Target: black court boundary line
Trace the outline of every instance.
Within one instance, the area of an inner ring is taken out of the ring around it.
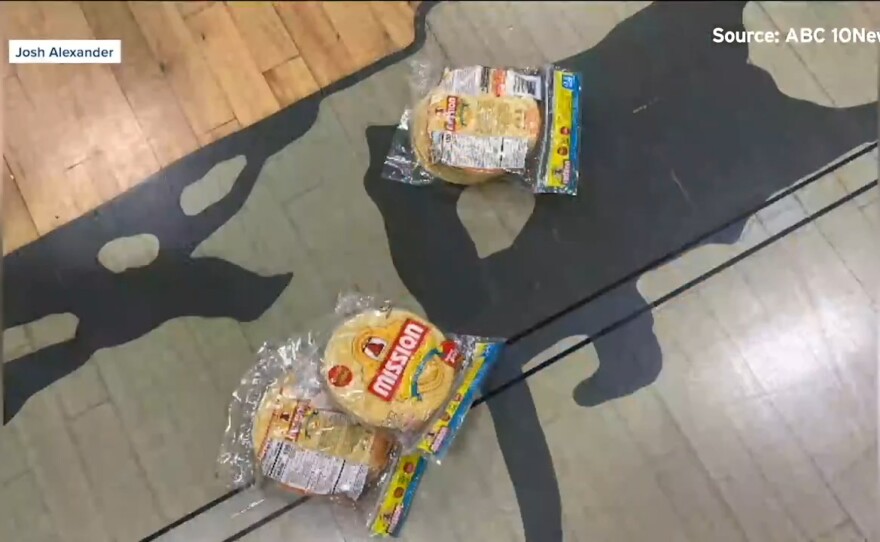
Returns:
[[[615,281],[580,300],[543,319],[525,330],[514,335],[507,340],[507,344],[512,344],[533,333],[562,317],[590,303],[613,290],[637,278],[643,274],[678,257],[712,238],[726,229],[735,225],[747,219],[784,198],[810,185],[826,175],[834,172],[858,158],[867,154],[878,147],[878,139],[853,148],[846,154],[759,204],[739,214],[664,255],[653,260]]]
[[[878,178],[835,201],[738,254],[689,281],[641,308],[603,328],[594,335],[583,340],[553,356],[517,377],[499,386],[488,391],[475,402],[473,406],[481,404],[498,395],[514,385],[524,381],[529,377],[552,365],[568,355],[623,326],[631,322],[645,313],[653,310],[761,250],[830,212],[847,203],[870,190],[878,187]]]
[[[731,258],[723,263],[716,266],[643,307],[605,327],[594,335],[585,339],[544,361],[521,375],[487,392],[472,404],[471,409],[482,404],[513,386],[523,382],[529,377],[556,363],[572,353],[631,322],[645,313],[651,311],[772,244],[868,191],[878,187],[878,179],[875,180],[844,196]],[[286,505],[244,529],[226,538],[221,542],[235,542],[259,528],[310,500],[310,497],[303,497]]]
[[[758,205],[744,212],[660,257],[650,262],[582,299],[539,321],[525,330],[511,336],[505,343],[510,345],[533,333],[656,267],[672,260],[724,230],[768,207],[774,203],[877,148],[878,141],[874,140],[852,150],[846,155],[794,184]],[[413,54],[423,47],[428,33],[426,18],[430,11],[445,0],[423,1],[417,9],[414,18],[415,37],[410,45],[390,55],[319,90],[318,94],[325,98],[350,87],[357,83]],[[170,523],[146,537],[142,538],[139,542],[152,542],[167,533],[228,500],[241,492],[241,490],[232,490]],[[474,404],[481,404],[481,400]]]
[[[293,510],[312,499],[309,497],[302,497],[282,507],[268,515],[245,528],[226,538],[221,542],[234,542],[269,523],[281,516]]]
[[[141,542],[151,542],[166,534],[228,500],[243,491],[243,489],[234,489],[220,496],[161,528],[141,540]]]

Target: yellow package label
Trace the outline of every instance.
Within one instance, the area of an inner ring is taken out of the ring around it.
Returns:
[[[503,343],[499,341],[485,341],[477,343],[474,350],[473,360],[467,368],[462,381],[456,392],[441,414],[433,423],[430,430],[420,442],[417,449],[428,457],[439,463],[444,458],[461,427],[477,396],[481,391],[488,375],[498,360]]]
[[[550,112],[552,125],[549,139],[550,143],[547,171],[544,186],[557,191],[572,190],[577,182],[580,135],[579,125],[580,121],[579,105],[581,88],[579,75],[569,72],[560,70],[553,72],[553,99]]]
[[[388,485],[381,497],[375,516],[370,527],[371,535],[381,537],[397,536],[411,506],[416,490],[426,466],[424,459],[416,453],[402,457],[393,473]]]
[[[463,400],[467,397],[486,361],[486,354],[487,344],[480,344],[477,349],[475,360],[468,369],[461,384],[441,415],[434,423],[430,431],[420,443],[417,449],[428,454],[436,453],[445,441],[451,425],[462,405]]]

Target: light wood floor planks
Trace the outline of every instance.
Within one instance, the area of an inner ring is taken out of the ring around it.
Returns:
[[[3,252],[9,253],[122,193],[165,166],[199,148],[254,123],[412,42],[415,2],[93,2],[7,2],[1,27],[8,39],[122,39],[124,61],[118,65],[16,65],[5,75],[7,132],[4,148]]]

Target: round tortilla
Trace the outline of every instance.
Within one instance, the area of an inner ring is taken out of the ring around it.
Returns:
[[[329,340],[325,351],[322,370],[329,392],[340,405],[365,424],[401,431],[416,431],[435,414],[447,401],[455,381],[455,365],[443,361],[449,344],[439,329],[415,314],[404,310],[393,309],[389,311],[369,310],[356,315],[337,328]]]
[[[389,464],[393,447],[393,442],[390,435],[358,425],[353,419],[337,425],[324,425],[319,428],[323,435],[328,436],[328,431],[335,434],[326,440],[333,442],[343,442],[348,439],[349,450],[340,449],[332,450],[323,449],[317,450],[328,456],[361,462],[367,457],[369,468],[368,483],[377,479]],[[252,442],[256,455],[260,455],[267,439],[273,436],[277,438],[283,434],[277,426],[273,427],[274,414],[278,409],[304,399],[295,394],[293,375],[288,374],[267,389],[255,414],[252,429]],[[284,489],[300,495],[314,495],[307,491],[272,480]]]
[[[530,97],[512,96],[499,97],[489,94],[475,96],[455,96],[460,100],[464,101],[474,113],[467,128],[458,130],[457,133],[488,136],[528,137],[530,153],[535,146],[541,133],[542,122],[540,108],[536,100]],[[453,94],[442,90],[435,90],[419,102],[413,110],[411,131],[412,145],[417,159],[424,169],[434,176],[454,184],[465,185],[479,184],[502,176],[507,172],[502,169],[488,169],[456,167],[440,163],[431,157],[431,132],[443,129],[446,118],[445,113],[438,112],[435,104],[442,103]]]

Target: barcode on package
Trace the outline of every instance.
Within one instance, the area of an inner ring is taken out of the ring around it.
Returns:
[[[529,76],[518,73],[514,71],[508,71],[507,75],[506,94],[521,96],[532,96],[537,100],[541,100],[542,93],[541,84],[541,78],[538,76]]]
[[[477,136],[444,132],[434,132],[432,140],[433,154],[440,163],[455,167],[486,169],[518,170],[524,168],[529,149],[528,139],[524,138],[496,136]]]

